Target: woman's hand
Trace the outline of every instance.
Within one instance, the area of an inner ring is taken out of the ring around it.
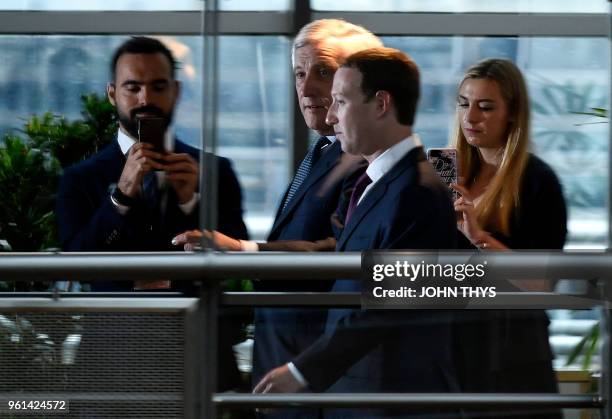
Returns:
[[[477,220],[473,199],[466,188],[457,184],[451,184],[450,187],[461,195],[454,203],[454,207],[455,211],[460,212],[463,218],[457,222],[459,230],[474,244],[478,247],[478,243],[488,234],[482,229]]]
[[[462,214],[462,219],[457,223],[459,229],[477,248],[487,250],[508,250],[508,247],[494,238],[486,231],[482,229],[477,220],[473,199],[466,188],[457,184],[451,184],[450,187],[462,195],[454,203],[454,209]]]

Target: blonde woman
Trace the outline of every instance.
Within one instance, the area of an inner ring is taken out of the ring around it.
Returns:
[[[457,98],[456,125],[453,141],[457,150],[461,182],[453,186],[462,196],[454,202],[458,215],[458,228],[472,245],[484,250],[562,249],[566,236],[566,208],[560,184],[552,169],[541,159],[529,153],[530,114],[528,93],[522,73],[511,61],[500,59],[489,59],[478,63],[468,69],[460,84]],[[462,344],[457,363],[461,366],[464,391],[519,392],[556,392],[557,388],[551,364],[552,355],[548,340],[548,318],[543,310],[495,310],[465,316],[458,330]],[[528,288],[528,280],[521,284],[508,284],[508,287]],[[530,412],[529,417],[547,417],[546,412],[540,416]],[[548,412],[548,417],[558,417],[558,412]]]

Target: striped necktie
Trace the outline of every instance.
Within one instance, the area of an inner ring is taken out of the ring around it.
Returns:
[[[332,142],[326,137],[322,136],[309,150],[307,154],[301,163],[293,179],[286,196],[283,205],[282,212],[284,212],[293,197],[310,172],[311,168],[317,161],[321,154],[322,149]]]

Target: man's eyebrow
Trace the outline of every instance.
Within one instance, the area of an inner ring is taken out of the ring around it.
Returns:
[[[121,86],[136,85],[141,85],[145,83],[136,80],[130,79],[126,80],[121,84]]]
[[[317,61],[313,66],[320,69],[321,68],[333,69],[337,69],[339,66],[337,62],[335,60],[331,59],[323,59],[318,61]]]
[[[164,78],[160,78],[152,81],[148,83],[141,81],[130,79],[124,81],[121,85],[122,86],[135,86],[133,85],[139,86],[149,84],[169,84],[169,80]]]

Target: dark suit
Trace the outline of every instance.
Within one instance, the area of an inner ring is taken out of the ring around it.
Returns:
[[[458,390],[454,365],[452,360],[450,316],[448,312],[405,310],[379,310],[331,309],[328,315],[325,334],[293,361],[314,391],[349,392],[445,392]],[[443,185],[425,158],[421,147],[416,147],[406,155],[369,190],[350,218],[337,243],[336,251],[360,251],[374,249],[450,249],[456,245],[456,223],[448,189]],[[369,409],[341,410],[325,410],[325,417],[383,417],[396,415],[403,416],[401,412]],[[358,280],[336,280],[333,292],[360,292],[361,288]]]
[[[286,209],[282,211],[282,201],[267,241],[286,240],[301,240],[314,241],[335,236],[330,219],[337,206],[342,191],[348,188],[356,171],[363,167],[365,162],[352,158],[353,163],[346,166],[340,164],[343,155],[339,141],[335,141],[321,156],[289,203]],[[255,384],[266,372],[287,362],[309,345],[322,333],[325,322],[326,311],[320,309],[298,308],[260,308],[255,310],[255,340],[253,380]],[[332,281],[261,281],[256,283],[256,291],[327,291],[331,289]],[[284,417],[291,417],[293,412],[298,417],[307,417],[288,410]]]
[[[197,207],[187,216],[179,207],[176,195],[171,187],[167,187],[167,203],[165,212],[162,220],[155,220],[141,203],[130,209],[126,215],[122,215],[116,210],[109,197],[109,187],[118,182],[126,160],[116,140],[95,155],[65,170],[60,183],[56,209],[59,226],[61,246],[64,251],[158,251],[181,250],[171,245],[171,238],[185,230],[197,228],[199,212]],[[218,202],[218,210],[219,216],[218,229],[224,233],[240,238],[246,238],[246,228],[242,220],[241,195],[240,187],[228,159],[218,157],[218,174],[221,193]],[[177,140],[174,148],[176,153],[189,153],[194,159],[199,160],[199,151]]]

